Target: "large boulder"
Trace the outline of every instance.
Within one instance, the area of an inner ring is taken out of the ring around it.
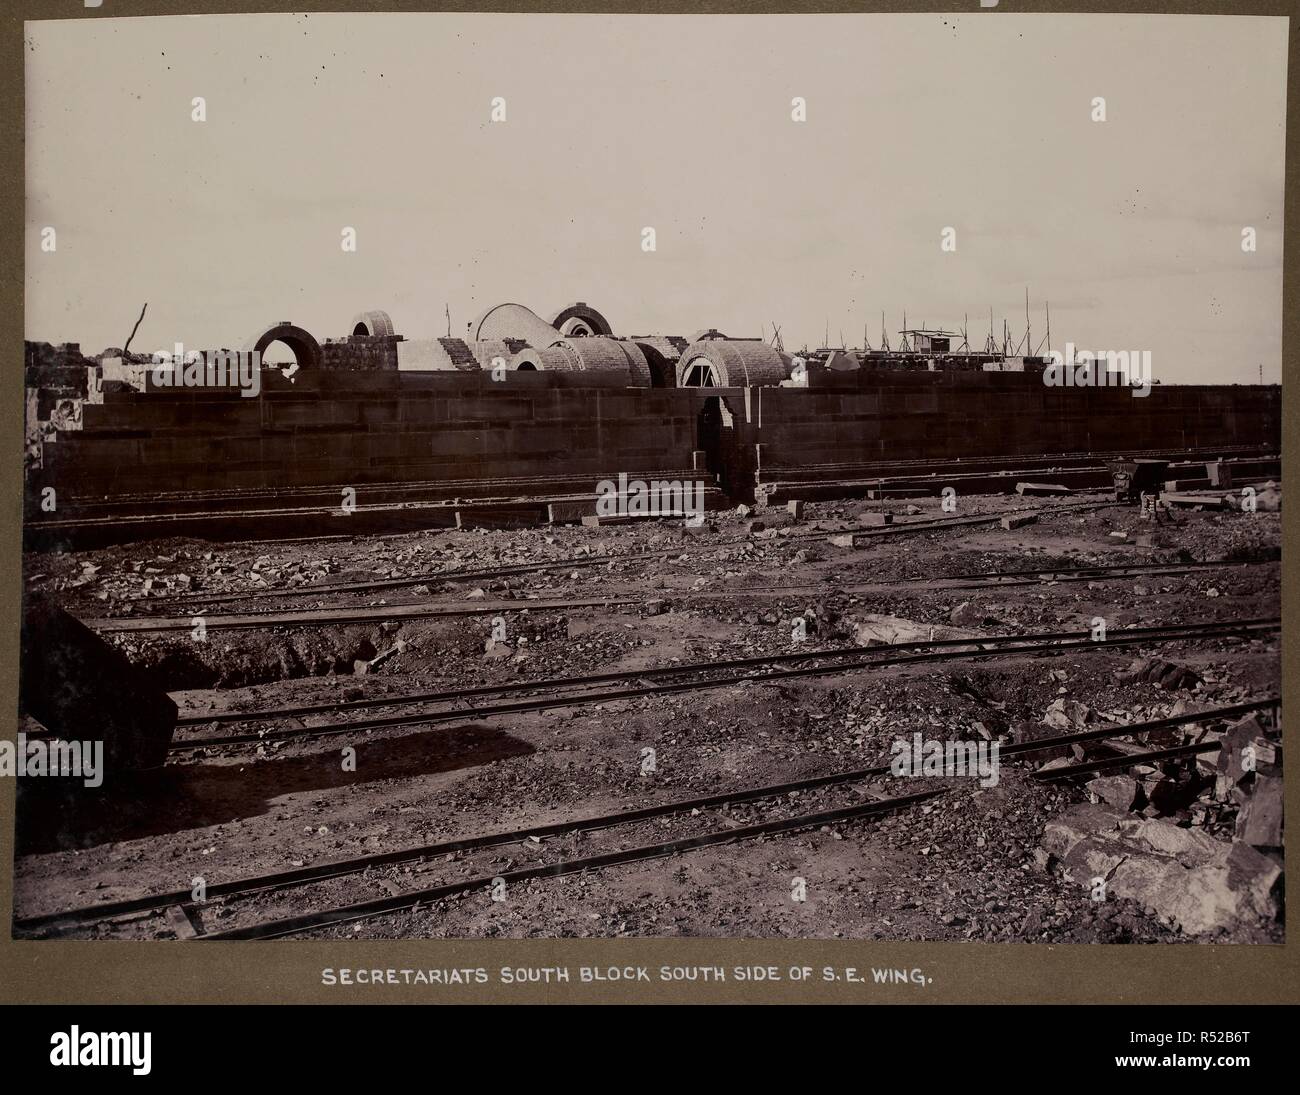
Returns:
[[[1278,776],[1257,774],[1238,816],[1236,830],[1237,838],[1244,843],[1257,848],[1281,848],[1283,844],[1283,780]]]
[[[1272,891],[1282,871],[1274,861],[1242,841],[1230,843],[1161,819],[1138,818],[1110,806],[1089,804],[1071,808],[1045,826],[1042,847],[1059,861],[1066,878],[1089,890],[1097,878],[1106,879],[1107,893],[1136,901],[1150,909],[1162,921],[1190,935],[1200,935],[1275,919],[1279,911]]]
[[[119,650],[45,596],[29,593],[25,599],[21,636],[20,709],[41,723],[53,736],[69,740],[103,740],[105,763],[109,772],[155,768],[164,765],[178,714],[176,704],[149,671],[132,664]]]
[[[974,638],[980,637],[975,632],[950,626],[916,622],[902,617],[879,614],[859,614],[854,617],[856,643],[861,646],[874,645],[892,645],[939,640]],[[977,648],[964,646],[956,648],[963,650]]]

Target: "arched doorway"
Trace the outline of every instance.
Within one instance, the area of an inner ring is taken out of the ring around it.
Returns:
[[[320,345],[310,333],[288,321],[284,321],[266,328],[246,344],[246,348],[258,353],[264,363],[271,363],[266,353],[274,344],[283,344],[300,369],[319,369],[324,361]],[[283,354],[283,350],[277,345],[276,354]]]
[[[296,365],[298,359],[292,347],[282,340],[275,340],[267,345],[262,351],[262,365],[270,367],[277,367],[283,370]]]
[[[717,475],[721,469],[721,448],[724,425],[720,398],[715,396],[705,399],[697,416],[696,449],[705,453],[706,466],[709,471]]]

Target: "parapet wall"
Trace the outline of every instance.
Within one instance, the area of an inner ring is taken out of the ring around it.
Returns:
[[[627,389],[625,380],[580,374],[511,373],[501,382],[484,373],[323,372],[298,376],[292,384],[267,369],[259,398],[242,398],[237,391],[186,389],[106,394],[102,404],[86,404],[81,429],[44,442],[43,467],[29,477],[29,502],[43,485],[55,486],[62,503],[112,494],[533,477],[690,467],[696,432],[695,405],[690,393]]]
[[[1052,388],[1032,374],[981,372],[882,372],[865,370],[814,377],[810,389],[762,387],[751,390],[747,440],[762,444],[762,465],[799,465],[1043,453],[1104,452],[1144,449],[1281,444],[1281,390],[1279,386],[1154,385],[1144,398],[1125,388]]]
[[[300,373],[291,381],[275,370],[263,371],[261,396],[246,399],[235,390],[170,389],[160,390],[105,389],[102,403],[86,403],[79,429],[56,430],[28,477],[29,514],[44,485],[57,488],[61,508],[123,494],[371,484],[431,483],[592,475],[594,481],[612,474],[692,468],[698,450],[733,498],[752,496],[756,469],[1007,455],[1280,445],[1281,395],[1279,386],[1155,386],[1144,399],[1120,389],[1050,388],[1031,375],[992,373],[828,373],[809,377],[811,387],[630,388],[618,373],[525,371],[419,373],[383,370]]]

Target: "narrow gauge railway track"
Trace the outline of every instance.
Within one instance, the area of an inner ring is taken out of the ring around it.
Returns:
[[[1275,559],[1231,560],[1227,559],[1085,565],[1074,567],[1046,567],[994,572],[978,572],[939,576],[923,575],[905,579],[899,584],[903,587],[914,586],[963,589],[1010,585],[1038,584],[1073,581],[1124,579],[1129,577],[1180,576],[1204,570],[1244,568],[1281,563],[1280,557]]]
[[[805,651],[628,671],[400,696],[377,697],[343,704],[184,716],[177,727],[226,722],[241,723],[362,709],[366,707],[457,703],[474,697],[535,692],[553,693],[512,702],[407,713],[355,721],[343,720],[279,730],[172,741],[169,751],[176,754],[197,749],[320,737],[401,726],[442,723],[627,699],[809,677],[840,675],[860,670],[940,661],[1068,651],[1101,651],[1136,645],[1211,639],[1260,638],[1281,630],[1280,618],[1125,629],[1095,641],[1088,632],[1063,632],[947,639],[835,650]],[[745,670],[740,673],[592,691],[594,685],[716,673],[720,670]],[[799,662],[829,662],[824,664],[774,668]]]
[[[149,602],[152,607],[161,608],[208,605],[271,597],[297,597],[350,592],[369,592],[437,582],[457,582],[478,581],[560,569],[576,569],[653,560],[664,561],[663,550],[611,555],[588,556],[573,559],[509,565],[492,569],[426,572],[406,577],[334,583],[323,583],[280,590],[229,591],[207,594],[197,593]],[[1005,516],[1034,514],[1043,517],[1058,513],[1075,513],[1085,510],[1114,507],[1119,504],[1109,500],[1103,502],[1091,501],[1046,508],[1027,508],[966,517],[931,519],[881,526],[869,526],[840,530],[827,530],[784,537],[782,543],[824,541],[829,535],[850,534],[863,539],[997,523]],[[708,547],[723,547],[751,541],[750,536],[710,541]]]
[[[289,610],[279,609],[252,610],[228,615],[204,615],[206,630],[249,630],[283,626],[321,626],[399,620],[457,618],[527,611],[542,612],[596,607],[607,608],[630,607],[644,603],[645,595],[613,596],[564,600],[520,599],[473,605],[441,605],[420,601],[371,606]],[[835,591],[846,594],[904,592],[916,589],[959,591],[1092,581],[1117,581],[1135,577],[1177,577],[1208,569],[1242,569],[1277,562],[1265,560],[1256,562],[1207,561],[1171,564],[1156,563],[1060,568],[964,575],[913,578],[896,581],[837,586]],[[667,599],[674,597],[700,601],[824,594],[826,585],[806,584],[766,585],[697,591],[655,590],[655,594]],[[194,616],[133,615],[126,617],[85,618],[83,623],[102,633],[160,633],[192,630]]]
[[[932,582],[982,581],[991,584],[1004,580],[1013,581],[1022,579],[1046,581],[1054,581],[1058,575],[1071,575],[1105,577],[1116,574],[1122,577],[1142,575],[1169,569],[1184,573],[1205,569],[1243,567],[1281,563],[1280,551],[1276,557],[1246,560],[1215,559],[1209,560],[1181,560],[1174,562],[1160,562],[1100,564],[1075,566],[1047,566],[1004,571],[968,572],[943,576],[919,575],[901,581],[907,584],[927,585]]]
[[[509,884],[534,878],[552,877],[670,855],[701,847],[849,821],[906,808],[948,793],[946,787],[834,810],[818,812],[557,863],[529,867],[293,917],[198,935],[202,939],[272,938],[410,908],[421,903],[484,887],[501,877]],[[886,764],[590,817],[458,839],[211,884],[207,888],[208,898],[249,896],[361,873],[370,869],[517,843],[532,837],[553,837],[612,828],[662,817],[876,779],[891,774]],[[1075,744],[1143,734],[1199,722],[1219,721],[1280,707],[1281,697],[1271,696],[1252,701],[1133,724],[1115,724],[1003,746],[1001,758],[1033,755]],[[163,911],[175,907],[197,911],[189,889],[55,912],[16,920],[14,930],[32,934],[48,928]],[[1035,780],[1056,782],[1089,772],[1206,752],[1219,747],[1214,741],[1095,760],[1035,773]]]
[[[811,649],[729,659],[718,659],[641,669],[503,683],[397,696],[387,695],[340,702],[281,707],[250,711],[193,712],[177,718],[177,727],[260,721],[413,704],[461,700],[485,696],[537,691],[558,691],[598,684],[782,664],[814,659],[892,653],[992,643],[1050,642],[1082,638],[1081,632],[1051,632],[1028,635],[1015,635],[911,641],[889,645],[869,645],[815,650]],[[1262,628],[1265,633],[1277,629],[1281,619],[1271,617],[1226,622],[1212,621],[1183,625],[1162,625],[1127,629],[1113,634],[1135,638],[1189,630],[1193,638],[1202,629],[1235,628]]]

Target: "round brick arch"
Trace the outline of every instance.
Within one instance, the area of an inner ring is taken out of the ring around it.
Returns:
[[[527,347],[520,350],[513,356],[508,364],[508,369],[522,371],[579,371],[579,365],[574,357],[565,348],[557,346],[544,348]]]
[[[358,314],[353,318],[350,330],[351,336],[386,336],[390,337],[395,335],[395,330],[390,316],[384,310],[370,310]]]
[[[780,353],[766,343],[756,340],[728,340],[708,338],[693,343],[682,352],[676,367],[677,387],[738,387],[778,385],[789,376],[788,368]]]
[[[578,370],[588,372],[609,372],[625,374],[631,386],[648,387],[652,386],[652,376],[645,354],[635,343],[599,336],[585,336],[558,340],[552,347],[565,349],[573,358]]]
[[[550,322],[564,337],[574,337],[613,336],[612,327],[607,319],[598,311],[584,302],[579,301],[568,305],[556,313]]]
[[[551,346],[543,348],[530,347],[522,349],[511,358],[510,369],[525,371],[551,371],[584,372],[621,375],[627,379],[629,386],[650,387],[652,382],[650,370],[645,355],[636,344],[604,337],[590,336],[570,339],[558,339]]]
[[[633,337],[630,341],[640,349],[647,362],[653,387],[675,387],[677,383],[676,367],[682,352],[688,345],[687,340],[679,336],[646,336],[644,337]]]
[[[246,344],[246,348],[261,354],[273,343],[282,342],[290,348],[300,369],[319,369],[324,361],[320,345],[310,333],[286,320],[267,327],[256,335]]]

